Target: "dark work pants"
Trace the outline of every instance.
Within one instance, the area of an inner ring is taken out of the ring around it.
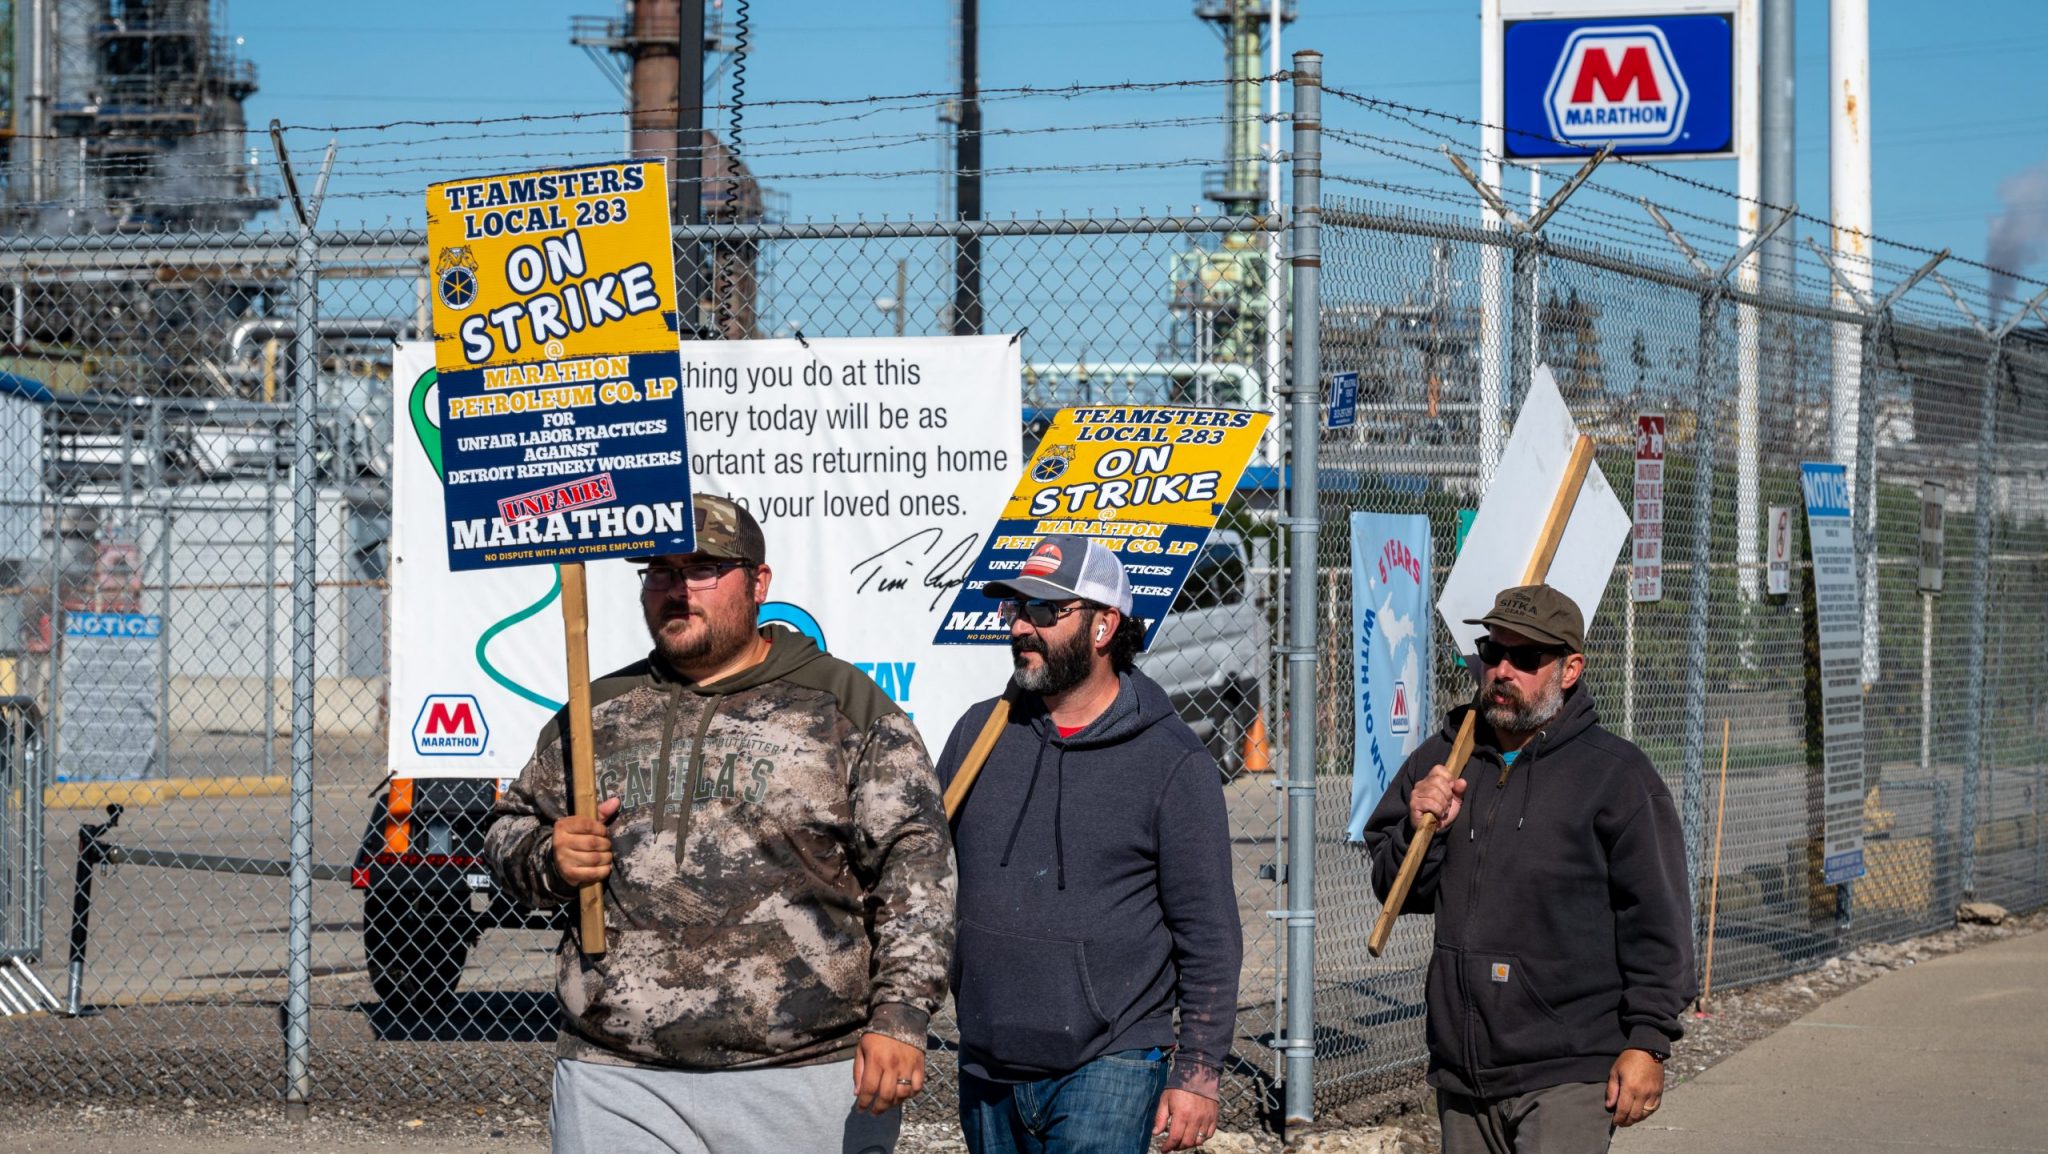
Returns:
[[[1610,1113],[1605,1108],[1606,1083],[1568,1083],[1501,1098],[1478,1099],[1439,1090],[1437,1094],[1443,1154],[1598,1154],[1608,1150],[1613,1131]]]

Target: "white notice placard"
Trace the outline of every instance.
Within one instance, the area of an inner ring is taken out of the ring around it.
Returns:
[[[1662,549],[1665,443],[1665,418],[1663,414],[1638,414],[1633,497],[1634,510],[1630,596],[1636,602],[1660,602],[1663,592]]]
[[[1794,509],[1790,506],[1770,506],[1768,512],[1767,593],[1772,596],[1785,596],[1789,594],[1789,573]]]
[[[1838,464],[1804,463],[1801,478],[1806,507],[1814,588],[1823,730],[1823,883],[1833,885],[1863,876],[1863,800],[1864,796],[1862,638],[1859,577],[1845,467]]]
[[[1924,593],[1939,593],[1943,591],[1943,578],[1945,563],[1945,519],[1946,487],[1940,483],[1931,481],[1923,483],[1919,537],[1919,561],[1918,590]]]

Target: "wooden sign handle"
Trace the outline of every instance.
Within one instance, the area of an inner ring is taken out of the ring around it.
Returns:
[[[943,801],[946,816],[949,822],[955,816],[982,769],[1007,722],[1017,691],[1014,680],[1006,686],[944,794]]]
[[[581,562],[566,562],[559,565],[567,658],[568,690],[568,775],[572,814],[596,818],[598,811],[594,773],[588,643],[588,603],[585,569]],[[606,951],[602,882],[590,882],[578,886],[579,936],[583,954],[600,958]]]
[[[1522,585],[1544,582],[1593,460],[1593,440],[1583,433],[1576,438],[1564,477],[1554,497],[1537,543],[1522,576]],[[1438,826],[1434,815],[1423,816],[1367,942],[1371,957],[1380,957]],[[1461,775],[1473,747],[1479,703],[1476,699],[1462,721],[1450,755],[1440,770],[1432,771],[1432,775],[1454,780]]]

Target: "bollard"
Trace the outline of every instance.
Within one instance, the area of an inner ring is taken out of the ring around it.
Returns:
[[[79,831],[72,924],[70,933],[67,974],[66,1015],[73,1018],[83,1016],[82,984],[91,909],[94,870],[107,857],[100,839],[116,827],[124,809],[116,803],[106,806],[108,820],[98,824],[82,824]]]

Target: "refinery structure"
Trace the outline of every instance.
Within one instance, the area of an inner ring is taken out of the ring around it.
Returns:
[[[276,205],[247,157],[243,106],[257,86],[256,72],[218,25],[210,0],[10,0],[3,3],[5,127],[0,234],[41,237],[92,234],[231,233]],[[233,340],[239,322],[277,313],[284,266],[206,258],[180,263],[110,252],[85,260],[7,253],[0,279],[9,354],[0,367],[61,392],[181,397],[255,395],[262,389],[256,342]],[[229,361],[231,351],[249,354],[242,364]]]

